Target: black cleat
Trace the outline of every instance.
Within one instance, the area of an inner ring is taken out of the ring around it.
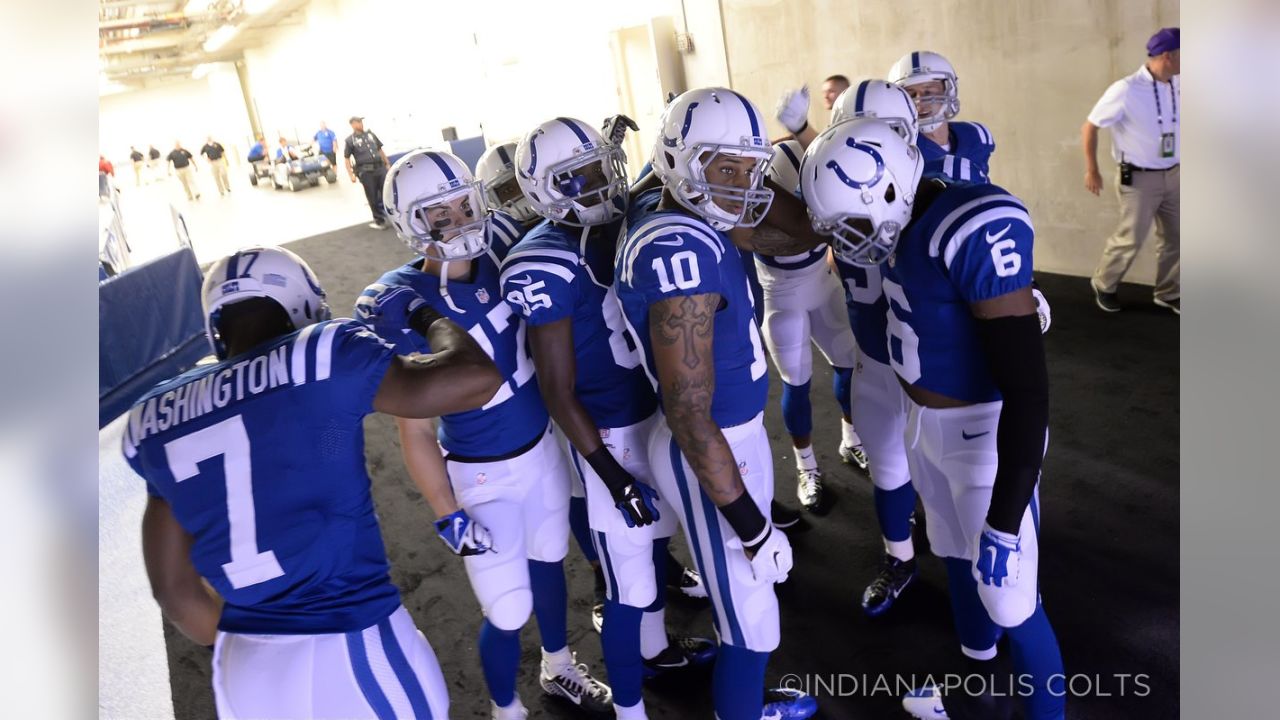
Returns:
[[[878,574],[864,591],[861,602],[864,611],[871,617],[876,617],[888,611],[901,593],[917,575],[917,563],[914,558],[905,562],[886,554]]]

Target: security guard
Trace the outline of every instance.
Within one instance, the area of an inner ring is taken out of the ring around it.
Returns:
[[[1122,310],[1117,295],[1118,286],[1154,224],[1158,232],[1157,272],[1153,303],[1180,315],[1179,249],[1180,245],[1180,87],[1178,77],[1180,71],[1179,28],[1164,28],[1151,37],[1147,46],[1148,61],[1136,72],[1112,84],[1093,108],[1081,130],[1086,164],[1085,185],[1087,190],[1097,195],[1103,187],[1096,156],[1098,128],[1111,128],[1114,155],[1119,165],[1118,191],[1121,213],[1121,224],[1107,243],[1092,280],[1097,306],[1108,313]]]
[[[368,226],[377,229],[384,229],[387,225],[382,200],[382,191],[389,164],[381,141],[373,132],[364,130],[363,117],[353,115],[349,121],[354,133],[345,140],[344,154],[349,176],[352,182],[361,182],[374,219]]]

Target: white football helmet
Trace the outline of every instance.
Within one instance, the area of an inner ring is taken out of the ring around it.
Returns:
[[[580,120],[559,117],[538,125],[521,140],[515,155],[516,177],[521,189],[536,212],[556,222],[582,227],[606,223],[626,214],[627,180],[624,155],[619,147],[606,143],[598,131]]]
[[[331,318],[331,311],[326,301],[326,295],[313,271],[301,257],[286,249],[277,247],[248,247],[240,250],[215,262],[205,274],[201,293],[207,333],[216,356],[225,360],[227,348],[219,333],[219,318],[222,307],[252,298],[269,298],[284,309],[296,330]]]
[[[848,120],[827,129],[810,146],[802,163],[801,188],[814,231],[833,236],[833,249],[838,258],[853,264],[871,267],[884,262],[896,247],[900,233],[910,220],[916,189],[923,171],[923,161],[917,148],[908,144],[884,121],[868,118]]]
[[[490,147],[480,158],[477,164],[475,175],[484,188],[489,207],[505,213],[522,223],[527,223],[539,216],[521,190],[516,178],[514,162],[517,146],[514,141]]]
[[[793,193],[799,193],[801,163],[804,153],[804,149],[799,142],[793,139],[778,141],[774,146],[776,151],[768,167],[767,174],[770,180]]]
[[[863,117],[876,118],[886,122],[910,145],[916,145],[919,129],[916,107],[910,96],[900,85],[883,80],[864,80],[848,88],[838,97],[833,106],[830,124],[834,125],[844,120]]]
[[[927,51],[915,51],[905,55],[895,63],[888,73],[889,80],[906,88],[925,82],[942,81],[944,88],[943,95],[920,96],[915,101],[919,117],[920,130],[930,132],[959,113],[958,79],[952,64],[940,54]],[[927,115],[921,109],[929,109]]]
[[[489,214],[482,185],[460,159],[448,152],[419,149],[405,154],[388,170],[383,191],[383,202],[400,238],[417,254],[441,260],[465,260],[481,255],[489,248],[488,230]]]
[[[687,91],[674,99],[664,110],[652,158],[652,165],[658,176],[680,204],[704,219],[716,229],[724,231],[736,226],[754,227],[762,220],[773,199],[773,191],[762,187],[765,170],[775,151],[766,137],[764,118],[754,104],[738,93],[726,88],[712,87]],[[754,159],[747,188],[711,182],[704,173],[719,155]],[[740,207],[735,211],[721,206],[716,200]]]

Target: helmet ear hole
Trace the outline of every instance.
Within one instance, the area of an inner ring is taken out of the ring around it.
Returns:
[[[663,155],[669,170],[675,169],[675,159],[673,155],[668,152],[664,152]]]
[[[894,184],[890,183],[886,188],[885,195],[885,201],[890,203],[895,200],[897,195]]]

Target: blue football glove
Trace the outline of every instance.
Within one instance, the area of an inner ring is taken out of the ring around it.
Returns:
[[[1016,587],[1019,578],[1021,553],[1019,536],[1001,532],[993,529],[985,522],[983,530],[977,537],[973,573],[976,580],[988,586],[1003,587]]]
[[[655,490],[646,483],[636,480],[625,486],[620,494],[616,499],[615,505],[621,513],[629,528],[646,526],[659,520],[660,515],[656,502],[658,496]]]
[[[408,286],[388,286],[378,282],[367,287],[355,303],[355,319],[374,329],[377,333],[385,338],[394,337],[386,335],[383,331],[391,331],[395,333],[409,326],[409,318],[419,309],[426,305],[426,301]]]
[[[478,522],[473,521],[462,508],[455,512],[439,519],[435,523],[437,533],[454,554],[465,557],[482,554],[493,550],[492,539],[489,530]]]

